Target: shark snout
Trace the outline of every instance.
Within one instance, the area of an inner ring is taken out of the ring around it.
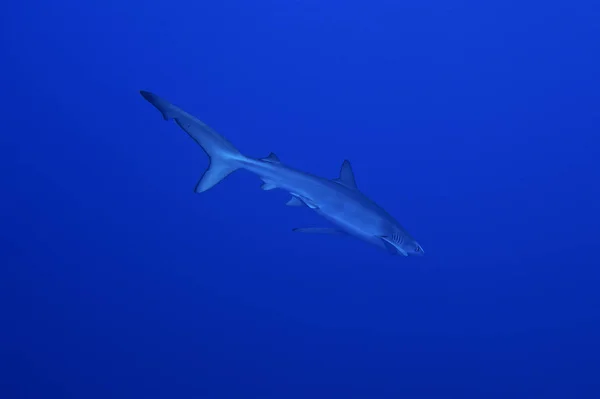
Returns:
[[[418,244],[417,245],[416,250],[416,254],[419,255],[424,255],[424,251],[422,247]]]
[[[408,248],[408,250],[407,252],[411,255],[420,256],[424,255],[424,251],[420,244],[419,244],[415,242],[410,244],[412,248]]]

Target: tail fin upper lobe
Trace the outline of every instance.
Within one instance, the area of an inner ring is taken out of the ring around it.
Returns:
[[[165,100],[158,96],[148,91],[140,91],[141,95],[149,102],[159,110],[165,120],[174,119],[176,123],[196,141],[210,158],[210,164],[205,172],[196,186],[195,191],[199,193],[208,190],[218,183],[234,171],[239,168],[239,160],[243,159],[243,155],[227,140],[198,119]]]

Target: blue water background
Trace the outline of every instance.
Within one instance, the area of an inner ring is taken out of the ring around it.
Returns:
[[[0,204],[0,398],[472,398],[597,398],[600,391],[599,196],[600,166],[600,5],[591,1],[242,1],[238,0],[151,2],[8,1],[0,17]],[[322,176],[335,177],[344,158],[352,162],[360,189],[388,210],[420,241],[427,256],[401,259],[352,239],[293,234],[291,228],[323,225],[310,210],[285,207],[286,193],[261,191],[259,179],[240,171],[201,196],[192,191],[208,161],[200,149],[174,123],[166,123],[137,91],[152,90],[209,123],[247,155],[262,157],[273,151],[287,164]]]

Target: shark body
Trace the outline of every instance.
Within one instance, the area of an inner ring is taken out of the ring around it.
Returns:
[[[263,181],[262,190],[281,189],[292,194],[287,206],[305,206],[310,208],[333,224],[335,228],[298,228],[293,231],[309,233],[350,235],[386,250],[391,254],[407,256],[424,254],[423,249],[409,233],[388,213],[358,189],[350,162],[345,160],[341,167],[339,177],[332,180],[313,175],[282,164],[274,152],[262,159],[251,158],[240,153],[229,141],[198,119],[153,93],[141,91],[141,95],[160,111],[165,120],[172,119],[201,146],[210,159],[210,164],[194,189],[198,194],[211,188],[237,169],[244,169],[257,175]]]

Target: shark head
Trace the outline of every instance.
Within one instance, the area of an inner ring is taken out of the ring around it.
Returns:
[[[421,256],[425,254],[420,244],[409,235],[401,229],[392,229],[389,234],[381,236],[380,237],[388,251],[393,254],[399,254],[405,256]]]
[[[416,256],[420,256],[424,255],[424,251],[420,244],[413,240],[408,245],[404,245],[404,250],[410,255]]]

